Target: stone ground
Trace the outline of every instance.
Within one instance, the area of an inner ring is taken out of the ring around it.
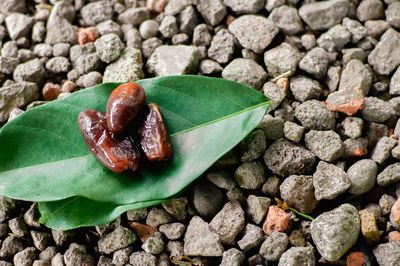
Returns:
[[[310,0],[168,0],[141,1],[137,0],[0,0],[0,125],[5,123],[28,109],[48,101],[67,96],[77,90],[108,81],[130,81],[146,77],[190,73],[220,77],[237,81],[263,91],[272,101],[272,108],[264,118],[258,129],[191,186],[181,197],[156,207],[128,212],[111,224],[63,232],[46,229],[38,223],[36,205],[0,197],[0,265],[141,265],[293,265],[372,265],[393,266],[400,265],[400,146],[398,142],[400,129],[400,2],[393,0],[334,0],[314,2]],[[275,202],[275,197],[283,199],[290,207],[316,218],[312,222],[294,211],[284,210]]]

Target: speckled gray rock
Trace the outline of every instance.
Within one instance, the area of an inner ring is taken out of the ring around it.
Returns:
[[[230,24],[228,28],[231,33],[233,33],[243,47],[251,50],[257,53],[261,53],[272,41],[279,31],[278,27],[274,23],[268,19],[260,16],[250,15],[243,15],[236,19]]]
[[[27,226],[22,217],[17,217],[8,221],[8,225],[13,235],[17,237],[22,238],[28,234]]]
[[[174,220],[173,219],[173,218],[168,212],[161,208],[153,207],[149,212],[146,218],[146,224],[154,227],[158,227],[160,225],[168,223]]]
[[[281,88],[275,83],[271,82],[266,82],[263,86],[263,92],[269,99],[271,103],[271,109],[273,110],[277,109],[284,99],[286,95],[285,91]]]
[[[271,14],[270,15],[271,20],[277,25],[282,32],[288,35],[294,35],[303,31],[303,24],[301,19],[299,16],[298,11],[296,8],[289,6],[283,5],[272,10]]]
[[[271,261],[278,261],[281,256],[286,250],[289,243],[289,239],[287,235],[284,233],[274,231],[272,234],[267,237],[267,238],[263,243],[260,249],[260,253],[266,260]]]
[[[5,0],[0,2],[0,11],[1,9],[4,13],[19,12],[25,12],[26,10],[26,5],[25,1],[17,0]]]
[[[312,212],[316,207],[318,203],[316,199],[314,194],[313,177],[311,176],[305,176],[291,175],[285,179],[280,186],[280,193],[283,200],[287,202],[289,206],[291,206],[295,208],[301,212],[308,213]]]
[[[383,171],[378,174],[377,178],[377,182],[379,186],[387,186],[395,183],[399,181],[400,181],[400,163],[395,163],[387,166]]]
[[[163,208],[178,221],[185,221],[188,215],[187,208],[188,201],[186,197],[176,197],[162,203]]]
[[[2,245],[0,251],[0,257],[4,258],[7,257],[11,257],[13,256],[24,249],[24,245],[22,241],[14,236],[7,236],[2,243]]]
[[[106,34],[113,33],[117,35],[121,38],[123,37],[123,33],[120,25],[116,22],[112,20],[106,20],[96,25],[96,28],[100,35],[104,35]]]
[[[380,123],[385,121],[389,119],[391,116],[395,114],[395,113],[392,107],[388,101],[385,101],[380,99],[376,97],[366,97],[364,101],[364,107],[362,111],[361,112],[363,119],[368,121]]]
[[[349,48],[345,49],[342,49],[341,51],[343,55],[342,58],[342,63],[343,65],[347,65],[348,62],[354,59],[356,59],[362,62],[365,62],[366,56],[366,52],[361,48]]]
[[[279,262],[278,266],[315,266],[315,258],[314,251],[312,247],[292,247],[283,253],[279,261]]]
[[[100,239],[98,243],[99,251],[102,253],[109,254],[118,250],[126,247],[130,245],[136,241],[136,236],[129,230],[123,227],[118,227],[112,232],[108,234],[104,237]]]
[[[106,63],[110,63],[116,59],[120,56],[124,48],[124,45],[119,36],[113,33],[109,33],[102,36],[96,40],[94,44],[96,49],[96,53],[102,61]]]
[[[388,22],[394,27],[399,29],[400,27],[400,3],[396,2],[394,2],[390,4],[385,11],[386,17],[387,22]]]
[[[147,63],[147,68],[150,73],[154,73],[158,76],[174,75],[185,74],[193,73],[196,69],[199,62],[199,55],[198,51],[195,47],[182,45],[175,46],[163,46],[157,47],[151,56]]]
[[[382,2],[378,0],[364,0],[358,5],[357,9],[356,14],[359,20],[362,22],[369,20],[375,20],[384,17],[384,7]]]
[[[349,204],[344,204],[331,211],[325,212],[318,216],[311,224],[310,228],[313,241],[322,257],[329,261],[336,261],[349,249],[354,245],[358,237],[360,229],[360,218],[357,209],[353,206]]]
[[[390,84],[390,88],[389,93],[392,95],[400,95],[400,68],[399,66],[391,78]]]
[[[258,126],[259,129],[263,130],[265,135],[267,139],[273,140],[277,140],[283,137],[283,133],[284,121],[281,117],[274,117],[268,114],[266,114]]]
[[[210,0],[198,0],[197,7],[197,9],[200,13],[206,22],[214,26],[220,23],[227,13],[226,8],[222,3],[222,1],[220,0],[208,1]]]
[[[193,189],[192,195],[193,199],[192,198],[193,204],[198,213],[203,217],[211,217],[215,215],[221,208],[223,204],[223,195],[221,191],[213,185],[208,182],[201,182],[195,185]]]
[[[107,66],[104,72],[103,82],[126,82],[133,81],[144,78],[142,67],[143,66],[141,54],[140,50],[131,47],[127,47],[122,53],[120,57],[114,62]]]
[[[264,218],[266,214],[271,201],[269,198],[265,197],[261,197],[253,195],[249,195],[246,201],[247,207],[246,212],[248,216],[254,223],[258,224],[262,223],[261,222]]]
[[[45,65],[46,69],[49,73],[57,74],[61,73],[65,73],[69,71],[71,66],[70,62],[66,57],[58,56],[59,57],[54,57],[48,60]]]
[[[142,251],[138,251],[133,253],[132,253],[129,258],[129,261],[130,265],[135,266],[156,266],[157,264],[157,257],[149,253]]]
[[[335,25],[340,23],[345,16],[347,15],[349,7],[349,0],[332,0],[330,1],[321,1],[304,4],[300,7],[299,12],[300,17],[304,20],[311,29],[316,30],[323,30],[328,29]]]
[[[221,211],[217,213],[215,217],[211,220],[210,224],[210,228],[219,235],[222,244],[229,245],[234,245],[236,237],[243,229],[245,225],[245,216],[243,210],[238,202],[229,202],[224,205]]]
[[[15,68],[13,75],[14,80],[18,82],[24,81],[31,82],[40,82],[44,77],[45,73],[45,69],[42,62],[38,59],[34,59],[19,65]]]
[[[320,84],[316,81],[307,77],[303,76],[296,76],[290,79],[290,89],[295,99],[301,102],[303,102],[312,99],[318,99],[322,93],[322,89]]]
[[[42,232],[34,230],[31,230],[30,233],[33,243],[33,244],[36,248],[37,249],[41,251],[45,250],[50,244],[51,242],[51,234],[50,234],[46,232]]]
[[[62,15],[63,12],[59,11],[65,7],[74,9],[74,7],[69,3],[65,1],[60,1],[53,6],[52,11],[48,20],[46,26],[47,33],[45,39],[45,43],[51,44],[62,43],[68,43],[73,44],[77,43],[77,27],[71,24],[71,20]]]
[[[351,38],[352,43],[356,43],[358,42],[366,36],[367,36],[367,30],[361,23],[356,20],[352,20],[352,19],[345,17],[347,18],[344,18],[342,23],[352,35]]]
[[[265,181],[264,176],[264,170],[261,165],[256,162],[246,162],[244,163],[238,167],[234,174],[235,179],[239,186],[245,189],[256,189],[260,187],[264,182]]]
[[[180,238],[184,233],[186,229],[186,227],[184,224],[176,222],[173,223],[165,224],[164,224],[159,227],[159,231],[165,235],[169,240],[176,240]]]
[[[309,51],[302,59],[299,63],[299,68],[312,75],[319,79],[323,77],[324,77],[325,74],[329,66],[329,60],[328,53],[323,49],[319,47],[316,47]]]
[[[245,257],[245,255],[241,252],[238,250],[234,248],[232,248],[223,252],[221,264],[218,266],[239,266],[243,264]]]
[[[335,119],[333,112],[327,109],[323,103],[316,100],[310,100],[301,104],[296,108],[295,112],[295,116],[305,128],[309,129],[322,130],[327,130],[334,129],[336,120]]]
[[[305,139],[306,147],[311,151],[319,158],[328,162],[332,162],[341,157],[344,151],[342,141],[339,135],[335,132],[331,130],[327,131],[323,131],[311,130],[305,135]]]
[[[351,187],[351,183],[345,171],[339,167],[322,161],[320,161],[313,176],[313,183],[315,190],[315,196],[317,200],[327,199],[331,200],[337,197],[345,192]]]
[[[199,24],[194,28],[193,35],[193,44],[197,46],[206,46],[210,45],[211,41],[212,41],[212,37],[206,24]]]
[[[210,46],[208,50],[208,57],[216,61],[221,64],[223,64],[228,63],[231,59],[234,52],[235,45],[234,42],[234,37],[228,30],[224,29],[218,31],[216,35],[213,38]]]
[[[361,90],[363,93],[363,95],[368,95],[371,85],[372,85],[373,75],[370,70],[370,68],[365,65],[360,61],[355,58],[347,63],[341,74],[339,86],[339,91],[344,90]]]
[[[264,57],[264,61],[267,68],[269,74],[273,76],[273,77],[278,76],[289,71],[292,75],[296,71],[297,65],[302,57],[298,49],[286,43],[282,43],[282,44],[276,47],[265,52]]]
[[[260,89],[266,80],[267,78],[267,74],[263,68],[258,64],[254,61],[250,59],[237,58],[230,62],[228,66],[226,66],[222,73],[222,77],[225,79],[232,80],[257,89]]]
[[[0,89],[0,123],[3,123],[7,121],[12,110],[16,108],[22,107],[38,99],[39,95],[39,89],[35,83],[27,82],[19,82],[5,86]]]
[[[224,249],[220,242],[220,238],[218,234],[212,231],[211,230],[209,225],[198,216],[194,216],[190,221],[185,234],[184,241],[184,253],[189,256],[222,256]]]
[[[80,12],[84,23],[88,26],[94,26],[99,23],[108,20],[112,18],[113,9],[112,6],[111,2],[107,0],[101,0],[103,1],[92,2],[82,7],[81,12]]]
[[[122,266],[128,263],[130,254],[132,254],[132,247],[128,247],[128,248],[121,249],[113,253],[112,263],[117,266]]]
[[[350,186],[349,192],[353,194],[358,195],[365,193],[372,189],[375,184],[378,170],[378,166],[373,160],[367,159],[359,160],[348,168],[347,173],[349,179],[351,183],[351,188]]]
[[[309,173],[312,169],[315,163],[316,159],[314,155],[309,151],[303,147],[286,140],[281,139],[270,145],[266,151],[264,156],[264,160],[268,168],[275,174],[283,176],[287,176],[295,174],[302,174]]]
[[[390,242],[378,245],[373,251],[373,253],[376,258],[379,265],[384,266],[392,266],[400,264],[400,244],[396,241],[392,241],[394,242]]]
[[[298,143],[302,138],[305,128],[293,122],[288,121],[284,123],[284,134],[285,138],[293,142]]]
[[[400,65],[400,33],[390,27],[381,37],[380,40],[368,57],[368,62],[378,74],[383,75],[389,75],[393,71]]]
[[[209,172],[207,175],[207,179],[216,186],[224,189],[229,190],[233,189],[236,185],[230,174],[224,171],[220,170],[216,170],[216,171]]]
[[[158,30],[159,30],[162,35],[166,38],[170,38],[179,31],[176,18],[173,16],[165,16],[163,20],[162,20]]]
[[[317,44],[329,52],[337,52],[341,50],[351,39],[351,34],[347,29],[347,28],[341,25],[335,25],[335,26],[331,28],[326,32],[322,34],[321,35],[317,40]]]
[[[141,246],[143,250],[151,254],[156,255],[160,254],[164,249],[164,244],[163,240],[162,235],[160,232],[156,232],[145,240]]]
[[[36,258],[37,254],[36,249],[33,247],[28,247],[14,255],[13,261],[14,265],[19,266],[25,266],[32,265]]]
[[[385,161],[390,157],[391,151],[396,145],[397,147],[397,140],[393,138],[388,137],[384,136],[386,137],[383,137],[379,140],[371,154],[371,159],[380,164],[381,164]]]
[[[243,232],[243,236],[237,243],[240,248],[243,252],[246,252],[254,248],[259,247],[264,240],[264,234],[261,228],[252,224],[248,223],[245,228]]]
[[[27,37],[33,25],[34,21],[32,17],[19,13],[12,13],[5,18],[5,24],[9,35],[11,39],[16,40],[22,37]]]

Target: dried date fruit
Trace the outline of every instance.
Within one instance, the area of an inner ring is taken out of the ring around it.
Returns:
[[[161,161],[168,160],[172,155],[172,147],[167,130],[165,123],[157,105],[154,103],[150,103],[152,104],[148,104],[148,110],[144,119],[143,124],[139,130],[140,141],[141,147],[146,156],[149,161]]]
[[[112,133],[117,134],[121,134],[134,120],[140,114],[143,109],[145,105],[146,98],[144,90],[140,85],[134,82],[129,82],[124,84],[119,85],[111,94],[108,101],[106,110],[107,116],[107,124],[108,128]]]
[[[115,173],[120,173],[128,169],[137,170],[139,166],[140,158],[140,154],[138,149],[131,138],[125,137],[120,139],[115,137],[108,131],[105,114],[94,110],[85,110],[80,113],[78,117],[78,124],[84,139],[91,151],[102,164]]]

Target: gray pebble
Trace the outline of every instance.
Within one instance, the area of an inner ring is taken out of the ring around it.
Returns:
[[[337,260],[353,246],[357,240],[360,229],[360,218],[357,209],[353,206],[349,204],[344,204],[331,211],[325,212],[318,216],[311,224],[311,233],[313,241],[322,257],[327,260],[332,262]]]
[[[2,243],[2,245],[0,251],[0,257],[4,258],[7,257],[11,257],[13,256],[24,249],[24,245],[22,241],[22,240],[13,236],[7,236]]]
[[[70,62],[69,61],[66,57],[58,56],[59,57],[54,57],[50,59],[47,61],[45,66],[47,71],[54,74],[65,73],[69,71],[71,66]]]
[[[394,2],[390,4],[385,11],[386,17],[387,22],[394,27],[398,29],[400,28],[400,3],[396,2]]]
[[[159,25],[155,20],[146,20],[140,25],[139,29],[140,35],[141,35],[143,39],[148,39],[157,36]]]
[[[293,122],[288,121],[284,123],[284,134],[285,138],[293,142],[298,143],[299,143],[302,138],[304,131],[304,127],[301,126]]]
[[[160,25],[158,29],[162,35],[166,38],[172,38],[172,36],[176,34],[179,30],[177,24],[176,18],[173,16],[165,16]]]
[[[230,190],[234,188],[236,184],[235,183],[231,178],[230,174],[227,173],[227,172],[220,170],[215,170],[217,171],[213,171],[207,174],[207,179],[216,186],[223,189]]]
[[[353,194],[358,195],[365,193],[372,189],[375,184],[378,170],[377,164],[373,161],[369,159],[364,159],[357,162],[350,166],[347,172],[348,177],[351,183],[351,188],[350,186],[349,192]]]
[[[336,160],[341,157],[344,151],[343,148],[343,144],[341,139],[339,135],[335,132],[331,130],[327,131],[321,131],[311,130],[305,135],[305,139],[306,147],[311,151],[319,158],[328,162],[332,162]]]
[[[211,230],[209,225],[198,216],[194,216],[190,221],[185,234],[184,241],[184,253],[189,256],[222,256],[224,249],[220,242],[220,238],[218,234],[212,231]]]
[[[393,206],[396,201],[396,198],[388,194],[384,194],[380,197],[379,201],[379,205],[381,209],[382,213],[382,215],[385,215],[390,214],[391,210]]]
[[[273,173],[283,176],[287,176],[295,174],[304,174],[310,172],[313,167],[316,161],[315,156],[309,151],[303,147],[283,139],[281,139],[270,145],[265,154],[264,159],[267,166]]]
[[[252,224],[248,223],[245,228],[243,234],[243,236],[237,243],[240,248],[243,252],[247,252],[252,249],[259,247],[264,240],[264,234],[261,228]]]
[[[33,82],[39,82],[44,78],[45,74],[45,70],[42,62],[38,59],[34,59],[19,65],[15,68],[13,75],[14,80],[18,82],[24,81]]]
[[[210,228],[219,235],[222,244],[229,245],[234,245],[236,237],[243,229],[245,225],[245,216],[243,210],[238,202],[229,202],[224,205],[221,211],[217,213],[215,217],[211,220],[210,224]]]
[[[178,21],[179,23],[179,28],[180,32],[187,34],[190,37],[193,33],[194,28],[197,26],[198,22],[198,18],[196,10],[192,6],[188,6],[180,13]]]
[[[5,25],[7,29],[7,31],[11,39],[16,40],[22,37],[28,37],[28,35],[34,23],[34,21],[32,17],[19,13],[12,13],[5,18]]]
[[[312,247],[292,247],[283,253],[279,261],[279,262],[278,266],[314,266],[315,264],[315,258],[314,251]]]
[[[108,34],[113,33],[117,35],[121,38],[123,35],[123,33],[120,25],[117,23],[111,20],[106,20],[96,25],[96,28],[100,35],[104,35]]]
[[[30,232],[34,246],[39,250],[42,251],[46,249],[50,244],[51,240],[51,236],[49,233],[36,231],[37,230],[35,230],[30,231]]]
[[[397,182],[400,181],[400,163],[395,163],[387,166],[383,171],[378,174],[377,178],[377,182],[379,186],[388,186]]]
[[[260,16],[250,15],[243,15],[233,21],[228,27],[230,32],[233,33],[243,47],[251,50],[257,53],[261,53],[272,41],[279,31],[278,27],[270,20],[266,18]]]
[[[198,0],[197,6],[197,9],[200,13],[206,22],[208,24],[212,24],[210,25],[215,26],[219,24],[225,16],[227,14],[226,7],[223,5],[221,0],[216,0],[212,1],[206,0]]]
[[[53,52],[52,53],[53,47],[51,45],[43,43],[42,43],[35,45],[33,48],[34,53],[38,56],[41,57],[48,57],[52,56]]]
[[[112,33],[101,36],[99,39],[96,40],[94,44],[96,49],[96,53],[102,61],[106,63],[110,63],[116,59],[121,55],[123,48],[124,50],[124,45],[123,43],[117,35],[113,33]]]
[[[362,134],[364,123],[362,119],[357,117],[346,117],[341,124],[341,125],[343,129],[343,134],[346,136],[354,139],[360,137]]]
[[[268,71],[268,73],[274,77],[278,76],[287,72],[291,72],[289,73],[292,74],[296,71],[297,66],[302,57],[299,51],[294,47],[286,43],[282,43],[282,44],[276,47],[265,52],[264,57],[264,61]]]
[[[269,198],[265,197],[261,197],[253,195],[249,195],[246,201],[246,203],[247,207],[246,212],[248,216],[254,223],[259,224],[261,223],[264,218],[266,214],[271,201]]]
[[[98,243],[99,252],[107,254],[110,254],[120,249],[125,248],[130,245],[136,241],[136,236],[129,230],[123,227],[117,227],[115,230],[100,239]]]
[[[399,66],[391,78],[390,84],[390,88],[389,93],[392,95],[400,95],[400,68]]]
[[[305,128],[309,129],[322,130],[327,130],[334,129],[336,120],[335,119],[333,112],[327,109],[324,104],[316,100],[308,100],[297,107],[295,111],[295,116]]]
[[[139,209],[131,210],[127,211],[127,219],[130,221],[142,221],[146,219],[148,212],[147,208],[143,208]]]
[[[396,145],[397,147],[397,140],[389,137],[382,137],[378,142],[373,150],[371,154],[371,159],[380,164],[384,162],[390,157],[391,151]]]
[[[271,261],[278,261],[281,256],[286,250],[289,243],[289,239],[287,235],[285,233],[273,231],[271,235],[269,235],[265,241],[263,243],[260,249],[260,253],[266,260]]]
[[[368,36],[370,36],[374,38],[379,38],[386,30],[390,28],[390,24],[384,20],[369,20],[364,23],[365,28],[366,26]]]
[[[156,48],[162,45],[162,41],[159,39],[155,37],[145,40],[142,44],[142,49],[143,57],[145,58],[149,58],[153,53]]]
[[[13,235],[14,235],[17,237],[22,238],[28,234],[28,231],[27,226],[22,217],[17,217],[8,221],[8,225]]]
[[[392,242],[391,242],[380,244],[373,250],[373,253],[376,258],[377,262],[382,266],[386,266],[397,265],[400,261],[400,244],[396,241]]]
[[[316,39],[314,34],[312,33],[306,33],[301,36],[301,41],[302,45],[306,50],[310,50],[316,46]]]
[[[32,36],[32,41],[36,42],[37,43],[43,42],[45,38],[46,34],[46,25],[43,21],[39,21],[35,23],[32,28],[32,33],[31,38]]]
[[[245,255],[241,252],[238,250],[234,248],[232,248],[228,250],[223,252],[222,256],[222,260],[220,265],[218,266],[239,266],[243,264],[245,257]]]
[[[299,63],[299,68],[312,75],[319,79],[323,78],[329,66],[329,57],[327,52],[323,49],[319,47],[316,47],[309,51],[303,58]]]
[[[35,248],[33,247],[29,247],[19,252],[13,257],[13,261],[14,265],[19,266],[32,265],[35,260],[37,256],[37,253]]]
[[[225,68],[222,73],[222,77],[225,79],[232,80],[254,88],[260,89],[266,80],[267,78],[267,74],[263,68],[254,61],[250,59],[237,58],[230,62]]]
[[[346,90],[352,90],[350,91],[361,90],[363,93],[363,95],[368,95],[371,85],[372,85],[373,75],[370,70],[369,66],[365,65],[359,60],[353,59],[347,63],[342,72],[339,85],[339,91]]]
[[[345,192],[351,187],[351,183],[345,171],[335,165],[320,161],[313,176],[313,183],[315,190],[315,196],[317,200],[327,199],[330,200],[334,199]]]
[[[127,30],[124,35],[124,39],[127,47],[133,47],[131,48],[141,49],[142,45],[143,46],[141,37],[139,32],[136,28],[132,28],[128,30]],[[154,38],[149,38],[152,39]]]
[[[188,215],[187,208],[188,201],[186,197],[176,197],[178,198],[173,198],[168,200],[163,203],[162,204],[163,208],[176,219],[179,221],[185,221]]]
[[[186,227],[184,224],[175,222],[175,223],[164,224],[159,227],[159,231],[165,235],[169,240],[176,240],[182,237],[186,229]]]
[[[286,94],[284,90],[277,85],[276,83],[270,82],[266,82],[263,87],[263,92],[269,99],[271,103],[271,109],[273,110],[277,109],[282,102],[285,98]]]
[[[349,7],[349,2],[346,0],[332,0],[330,1],[321,1],[308,3],[304,4],[300,7],[299,12],[300,17],[304,20],[309,27],[314,30],[325,30],[330,28],[335,25],[340,23],[345,16],[347,15]]]
[[[301,19],[298,13],[298,10],[294,7],[283,5],[272,10],[271,14],[270,15],[271,20],[277,25],[282,32],[288,35],[295,35],[303,31],[303,24]]]
[[[39,258],[40,260],[51,261],[53,257],[57,254],[57,247],[53,246],[49,246],[39,254]]]
[[[1,55],[0,60],[0,72],[5,74],[9,74],[13,73],[19,62],[18,58],[6,57],[2,57]]]
[[[199,24],[194,28],[193,35],[193,44],[197,46],[207,46],[211,44],[212,38],[207,25],[205,24]]]
[[[368,60],[369,63],[378,74],[383,75],[388,75],[398,67],[400,63],[400,33],[391,28],[383,34],[378,43],[369,55]]]
[[[314,195],[313,176],[305,176],[291,175],[285,179],[280,186],[280,193],[283,200],[290,206],[295,208],[301,212],[308,213],[312,212],[317,206],[318,202]]]
[[[281,117],[274,117],[268,114],[266,114],[258,126],[259,129],[263,130],[265,135],[267,139],[276,140],[277,140],[283,137],[283,133],[284,121]]]
[[[76,82],[77,85],[84,88],[92,87],[101,83],[103,78],[101,74],[98,72],[94,71],[92,72],[88,72],[90,73],[81,76]]]
[[[264,170],[260,164],[256,162],[246,162],[244,163],[238,167],[234,174],[235,179],[238,184],[241,188],[248,189],[257,189],[261,187],[265,180],[264,177]]]
[[[304,76],[296,76],[290,79],[290,89],[295,99],[301,102],[303,102],[312,99],[318,99],[322,93],[322,89],[320,84],[316,81],[312,79],[308,78]]]
[[[221,29],[213,38],[211,44],[208,50],[208,57],[209,57],[214,60],[221,64],[223,64],[228,63],[231,59],[233,55],[235,46],[234,43],[234,37],[228,30],[224,29]]]
[[[317,40],[317,44],[324,49],[329,52],[336,52],[341,51],[348,42],[350,42],[352,34],[343,26],[341,25],[336,25],[328,30],[328,31],[322,34],[321,35]]]
[[[18,57],[18,47],[15,41],[6,41],[1,48],[1,56],[4,57],[14,58]]]
[[[358,42],[366,36],[367,36],[367,29],[359,22],[355,20],[350,19],[346,17],[347,18],[344,18],[342,23],[351,34],[351,39],[352,43],[356,43]]]
[[[122,266],[128,263],[130,254],[132,254],[132,247],[128,247],[128,248],[121,249],[113,253],[112,263],[116,265],[117,266]]]
[[[140,50],[131,47],[127,47],[122,53],[120,57],[115,61],[106,67],[103,77],[103,82],[126,82],[138,80],[143,78],[144,74],[142,68],[143,64]]]
[[[53,56],[57,57],[58,56],[62,56],[67,57],[69,55],[69,51],[71,46],[69,43],[58,43],[53,46]]]
[[[162,235],[160,232],[156,232],[145,240],[142,245],[142,249],[148,253],[155,255],[157,255],[161,253],[164,249],[164,244],[163,240]]]
[[[265,0],[250,0],[246,1],[236,0],[223,0],[223,4],[231,8],[235,13],[240,14],[251,14],[256,13],[262,9],[265,5]]]
[[[141,24],[144,20],[150,19],[150,12],[147,8],[137,7],[131,7],[133,8],[129,8],[119,15],[118,18],[123,24],[130,24],[137,25]]]
[[[91,2],[84,6],[81,10],[81,14],[83,22],[88,26],[94,26],[99,23],[108,20],[112,18],[113,9],[112,8],[111,2],[106,0],[102,0],[104,1]]]
[[[363,119],[368,121],[380,123],[385,121],[389,119],[393,114],[394,116],[394,111],[392,107],[389,102],[380,99],[376,97],[366,97],[364,101],[364,107],[362,111],[361,112]]]
[[[193,197],[193,204],[198,213],[203,217],[211,217],[215,215],[221,208],[223,204],[223,195],[221,191],[213,185],[207,182],[201,182],[194,186],[192,195]]]
[[[200,62],[200,64],[199,68],[201,73],[206,75],[217,74],[215,73],[220,73],[224,70],[223,69],[220,64],[214,61],[209,59],[205,59]]]
[[[131,266],[156,266],[157,264],[157,257],[149,253],[142,251],[136,251],[130,255],[129,261]]]
[[[357,15],[358,19],[362,22],[369,20],[374,20],[382,18],[384,15],[384,7],[382,2],[378,0],[364,0],[358,5],[357,10]]]
[[[172,221],[173,219],[169,213],[164,210],[160,208],[153,207],[148,214],[146,220],[146,224],[151,225],[149,226],[157,227],[160,225],[168,223]]]
[[[343,65],[347,65],[351,60],[356,59],[362,62],[365,62],[366,58],[366,54],[364,50],[360,48],[348,48],[346,49],[342,49],[342,63]]]

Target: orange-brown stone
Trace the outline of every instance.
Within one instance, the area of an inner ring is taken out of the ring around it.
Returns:
[[[45,84],[42,90],[42,93],[44,100],[49,101],[57,99],[57,98],[60,93],[60,86],[56,84],[49,82]]]
[[[99,36],[99,32],[97,31],[96,27],[90,27],[86,28],[79,28],[78,33],[78,41],[79,45],[83,45],[90,42],[94,42]]]
[[[144,242],[152,235],[156,232],[157,232],[157,230],[156,228],[146,224],[142,224],[137,222],[132,222],[130,225],[130,226],[135,232],[139,237],[142,242]]]
[[[269,206],[267,217],[263,225],[263,230],[266,235],[270,235],[271,233],[275,231],[279,232],[283,232],[287,230],[289,225],[289,217],[287,213],[283,210],[280,208],[276,206]]]
[[[391,231],[388,235],[388,240],[391,242],[400,241],[400,232],[398,231]]]
[[[363,266],[367,265],[367,261],[364,254],[361,252],[351,252],[347,257],[346,262],[346,266]]]

